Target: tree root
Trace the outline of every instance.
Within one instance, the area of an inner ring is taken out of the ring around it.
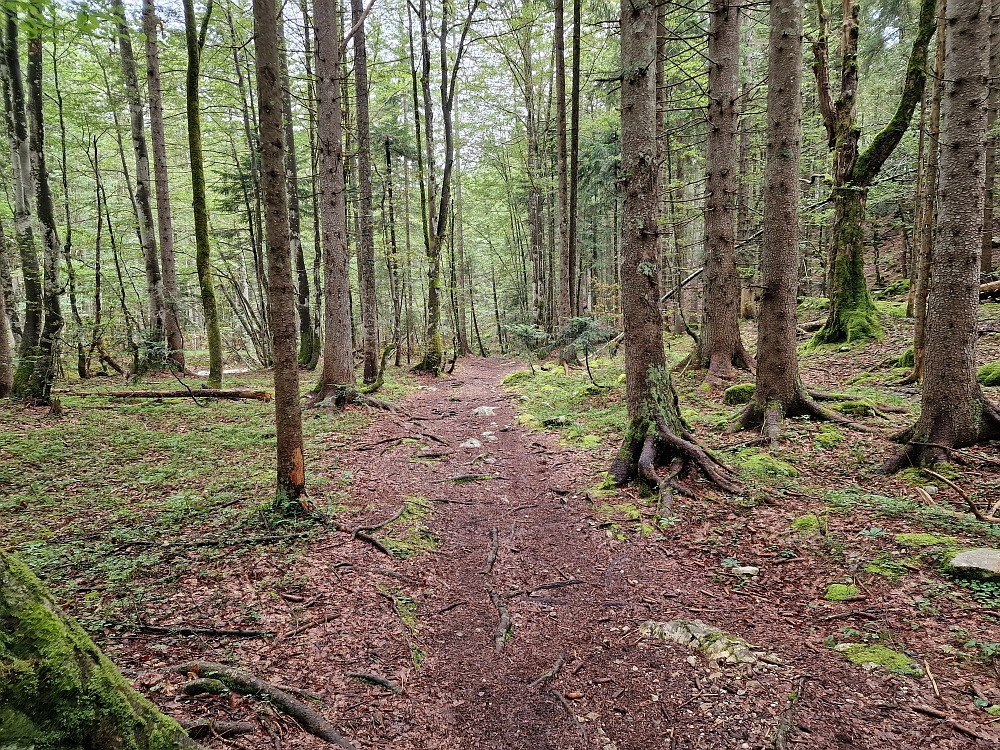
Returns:
[[[541,675],[529,684],[529,689],[536,689],[549,681],[556,678],[565,664],[567,655],[562,651],[551,669]]]
[[[982,522],[996,523],[1000,523],[1000,519],[990,514],[984,514],[970,497],[955,483],[938,473],[929,469],[923,468],[924,473],[925,473],[949,486],[959,494],[969,507],[976,519]]]
[[[805,416],[822,421],[829,421],[855,431],[868,433],[875,432],[872,428],[854,421],[839,413],[824,407],[818,403],[800,386],[792,403],[783,406],[776,400],[763,407],[755,400],[750,402],[740,417],[738,425],[742,429],[762,428],[761,442],[767,442],[773,450],[778,446],[778,430],[781,418],[791,416]],[[825,396],[834,394],[821,394]]]
[[[327,720],[314,710],[289,694],[252,675],[235,668],[216,663],[204,661],[196,661],[174,667],[173,671],[180,674],[191,674],[218,679],[235,692],[246,695],[252,695],[266,699],[274,706],[295,720],[307,732],[327,742],[349,750],[355,750],[354,745],[339,734]]]
[[[954,426],[945,412],[937,415],[927,432],[931,435],[917,433],[920,426],[922,433],[925,429],[920,421],[908,428],[891,436],[893,442],[905,444],[902,450],[894,456],[886,460],[879,471],[884,474],[892,474],[904,468],[933,466],[952,457],[956,460],[961,459],[954,451],[959,448],[1000,437],[1000,409],[982,396],[981,420],[976,439],[957,445],[954,436]]]
[[[231,738],[256,732],[256,726],[248,722],[238,722],[216,721],[205,719],[192,720],[184,719],[176,719],[192,739]]]
[[[481,573],[483,575],[491,576],[496,559],[499,545],[497,529],[495,527],[491,529],[490,534],[491,545],[487,557],[485,566]]]
[[[382,351],[380,365],[374,382],[359,389],[360,393],[367,395],[374,393],[380,389],[384,383],[384,375],[389,355],[396,349],[396,343],[389,343],[384,346]]]
[[[494,646],[495,650],[498,654],[502,652],[509,633],[511,629],[511,620],[508,607],[506,601],[493,588],[488,582],[485,587],[490,598],[497,610],[499,615],[499,619],[494,637]]]
[[[342,409],[348,405],[359,405],[387,411],[394,414],[400,413],[400,409],[386,401],[369,396],[363,390],[351,385],[339,384],[318,387],[316,391],[310,395],[307,405],[312,408],[333,406],[338,409]]]
[[[379,675],[367,673],[345,672],[343,676],[382,687],[397,695],[402,693],[402,687]]]

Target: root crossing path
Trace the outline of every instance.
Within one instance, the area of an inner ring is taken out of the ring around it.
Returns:
[[[359,748],[432,748],[444,750],[626,750],[682,748],[771,748],[776,742],[815,748],[972,747],[976,741],[913,709],[916,678],[862,670],[822,644],[821,615],[810,592],[815,572],[797,571],[795,560],[761,574],[761,584],[743,585],[721,569],[710,526],[734,519],[732,499],[683,501],[675,511],[681,519],[661,533],[643,536],[623,511],[594,506],[634,503],[634,490],[599,499],[586,489],[596,484],[611,455],[571,450],[553,433],[533,433],[517,425],[516,396],[502,390],[501,379],[519,367],[515,361],[464,359],[453,376],[427,380],[400,404],[408,416],[382,413],[341,459],[339,481],[349,478],[354,517],[342,526],[364,530],[409,557],[390,558],[362,539],[331,533],[292,562],[287,577],[306,582],[299,591],[310,599],[272,644],[236,644],[236,658],[268,680],[319,695],[323,714]],[[640,624],[649,620],[700,620],[748,642],[768,655],[755,665],[734,665],[640,634]],[[286,726],[283,747],[323,747],[319,741]],[[621,533],[609,535],[606,524],[619,516]],[[408,503],[407,512],[374,531]]]

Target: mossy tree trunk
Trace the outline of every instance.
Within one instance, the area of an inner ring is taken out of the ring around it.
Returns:
[[[149,701],[137,693],[74,620],[67,616],[55,603],[41,582],[20,562],[0,551],[0,621],[4,626],[0,636],[0,747],[127,748],[134,750],[167,750],[198,747],[176,721],[160,713]]]
[[[829,260],[829,283],[830,311],[827,321],[813,339],[814,345],[879,337],[883,333],[864,275],[864,224],[867,193],[869,187],[906,132],[925,86],[927,49],[935,29],[935,0],[921,0],[919,20],[911,49],[901,94],[893,117],[864,150],[860,150],[861,130],[857,120],[859,5],[858,0],[844,0],[841,42],[841,84],[838,98],[834,101],[831,92],[828,59],[828,16],[821,1],[817,5],[821,30],[813,44],[813,70],[817,84],[820,109],[833,155],[833,201],[835,214]]]
[[[268,295],[274,369],[277,485],[274,507],[285,512],[298,508],[297,500],[305,493],[303,438],[299,394],[298,363],[296,340],[296,298],[292,272],[292,247],[287,192],[282,85],[283,79],[279,57],[278,13],[274,0],[253,0],[255,61],[258,96],[262,180],[264,204],[268,269]]]
[[[987,95],[989,64],[990,0],[948,0],[947,11],[948,36],[946,41],[942,104],[942,141],[949,145],[940,152],[939,163],[937,219],[934,244],[934,283],[929,291],[921,414],[916,424],[896,437],[907,446],[883,466],[888,473],[909,466],[929,466],[948,458],[950,450],[1000,437],[1000,410],[986,399],[976,379],[976,349],[979,300],[978,295],[985,174],[986,113],[982,105]]]
[[[11,331],[8,318],[4,285],[0,283],[0,398],[6,398],[11,394],[13,386],[13,354],[10,342]]]
[[[206,182],[205,177],[200,114],[200,67],[201,55],[214,2],[209,0],[201,26],[200,31],[195,17],[194,0],[183,0],[187,55],[186,88],[186,114],[191,170],[196,248],[196,267],[204,314],[209,353],[209,367],[208,386],[214,388],[220,388],[223,380],[223,366],[222,343],[219,316],[212,271]]]
[[[706,168],[707,176],[705,211],[705,301],[703,319],[695,356],[697,365],[708,370],[706,383],[713,384],[732,379],[735,368],[752,369],[755,363],[744,347],[739,328],[740,281],[735,258],[735,211],[737,203],[736,168],[737,153],[737,107],[741,8],[731,0],[713,0],[709,33],[709,130],[707,138]]]
[[[727,490],[739,490],[738,485],[694,441],[680,415],[677,398],[671,379],[664,349],[657,246],[659,203],[657,191],[656,126],[656,8],[653,0],[621,0],[621,57],[623,74],[621,100],[621,170],[623,181],[621,277],[626,379],[626,399],[629,421],[623,444],[609,471],[614,482],[620,485],[638,476],[662,490],[671,480],[660,480],[653,466],[658,462],[675,459],[694,462],[713,481]]]

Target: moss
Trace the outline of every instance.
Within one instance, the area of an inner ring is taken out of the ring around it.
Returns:
[[[906,368],[911,368],[914,366],[915,362],[914,348],[911,346],[903,352],[900,356],[896,358],[894,363],[895,367]]]
[[[771,476],[790,477],[797,477],[799,473],[793,466],[776,458],[765,452],[760,452],[756,449],[746,449],[739,452],[736,456],[737,460],[748,473],[761,477]]]
[[[845,401],[834,404],[833,409],[842,413],[848,416],[859,417],[863,417],[874,416],[876,412],[876,407],[875,403],[867,399],[861,399],[859,400]]]
[[[732,386],[725,390],[723,399],[725,404],[732,405],[741,405],[750,403],[753,399],[755,392],[755,384],[749,383],[745,383]]]
[[[852,597],[856,596],[860,593],[858,587],[852,584],[839,584],[836,583],[828,585],[823,598],[829,601],[843,601]]]
[[[63,615],[35,576],[22,564],[0,552],[0,622],[5,623],[0,639],[0,747],[18,746],[72,750],[84,747],[115,747],[124,750],[163,750],[194,746],[176,721],[159,713],[151,703],[136,692],[105,657],[77,623]]]
[[[821,448],[833,448],[840,444],[845,438],[837,429],[831,426],[822,426],[815,438],[816,445]]]
[[[515,385],[531,379],[535,376],[529,371],[517,371],[506,376],[502,381],[502,385],[506,386]]]
[[[796,531],[809,534],[820,532],[820,521],[817,515],[813,514],[806,514],[793,520],[791,526]]]
[[[978,370],[977,375],[977,379],[980,384],[988,386],[996,386],[1000,385],[1000,362],[994,362],[985,365]]]
[[[919,676],[923,674],[919,666],[904,654],[880,645],[844,644],[837,650],[841,650],[850,662],[857,665],[874,664],[893,673]]]
[[[589,450],[590,449],[596,448],[601,445],[601,437],[594,435],[588,434],[583,436],[579,439],[578,444],[581,448]]]
[[[892,559],[888,554],[881,554],[865,566],[864,571],[870,574],[879,576],[891,581],[895,581],[899,580],[907,575],[907,570],[901,563]]]
[[[521,413],[516,418],[516,423],[529,429],[538,430],[543,428],[543,424],[533,415],[529,413]]]
[[[395,521],[385,527],[387,533],[379,537],[379,541],[397,558],[407,558],[436,549],[441,540],[425,527],[421,522],[433,513],[432,504],[423,497],[411,497],[406,499],[407,506],[402,515]]]
[[[895,535],[894,539],[897,544],[904,547],[919,548],[937,546],[948,547],[954,545],[957,541],[956,537],[935,535],[927,533],[901,533]]]
[[[925,486],[935,481],[920,468],[913,467],[899,471],[898,476],[915,486]],[[954,480],[959,478],[957,473],[952,465],[946,462],[942,462],[934,466],[934,471],[948,479]]]

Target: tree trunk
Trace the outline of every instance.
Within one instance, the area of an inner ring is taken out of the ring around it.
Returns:
[[[296,299],[292,271],[292,253],[287,194],[282,85],[283,79],[279,56],[278,14],[274,0],[254,0],[254,41],[259,111],[260,140],[266,227],[270,324],[274,369],[277,486],[274,506],[285,513],[300,509],[296,502],[305,492],[303,438],[299,396],[298,362],[295,313]]]
[[[127,101],[129,106],[131,135],[135,164],[135,191],[134,198],[137,210],[138,232],[143,255],[149,313],[150,328],[143,338],[152,344],[162,344],[165,339],[165,322],[166,314],[161,273],[157,252],[156,232],[151,203],[150,166],[145,132],[144,113],[140,94],[134,54],[122,0],[112,0],[112,10],[116,18],[118,42]]]
[[[13,271],[10,261],[8,240],[2,222],[0,222],[0,285],[3,289],[5,297],[5,310],[12,334],[14,338],[15,346],[20,342],[22,331],[20,326],[17,306],[14,296]],[[0,31],[2,31],[2,24],[0,24]]]
[[[559,282],[557,322],[564,326],[573,315],[573,281],[570,251],[567,134],[564,8],[564,0],[555,0],[554,7],[555,16],[554,37],[556,119],[557,205],[556,217],[558,224],[556,231],[558,251]]]
[[[708,369],[706,383],[714,384],[733,378],[733,366],[749,370],[755,364],[742,343],[739,327],[740,282],[735,259],[734,210],[736,206],[737,112],[736,108],[739,72],[740,8],[731,0],[713,0],[710,19],[708,57],[709,61],[708,132],[706,159],[707,182],[705,208],[705,296],[703,320],[695,356],[699,367]]]
[[[7,311],[6,296],[4,285],[0,283],[0,398],[6,398],[11,395],[14,380],[13,353],[11,346],[11,333]]]
[[[579,218],[578,214],[579,192],[579,165],[581,64],[582,0],[573,0],[573,19],[571,37],[571,65],[572,79],[570,95],[569,161],[568,184],[568,224],[567,229],[568,261],[572,286],[571,293],[572,315],[581,315],[581,290],[582,272],[579,249]]]
[[[921,222],[922,226],[921,239],[917,252],[913,311],[914,321],[914,366],[912,372],[901,382],[906,383],[919,382],[923,377],[926,336],[927,303],[933,269],[934,240],[939,168],[942,89],[948,29],[946,21],[947,0],[940,0],[937,15],[937,47],[935,57],[935,73],[933,81],[930,111],[930,125],[927,148],[928,156],[924,179],[924,197]]]
[[[355,384],[351,338],[349,259],[347,237],[347,219],[343,155],[340,56],[340,29],[335,0],[317,0],[314,4],[314,25],[324,32],[316,34],[317,136],[320,172],[325,304],[325,330],[323,367],[318,388],[321,394],[329,395],[336,386]]]
[[[629,421],[623,444],[611,466],[610,475],[618,485],[639,475],[665,493],[670,482],[661,482],[653,467],[654,458],[677,458],[693,461],[708,477],[728,491],[739,488],[694,441],[682,419],[664,351],[660,302],[660,274],[657,264],[659,198],[657,193],[656,126],[656,9],[652,0],[621,0],[621,67],[623,74],[621,93],[621,166],[623,202],[621,278],[626,380],[626,399]]]
[[[466,281],[467,277],[463,222],[462,176],[460,150],[460,140],[456,137],[456,164],[454,216],[453,220],[455,251],[457,260],[455,289],[456,303],[456,314],[457,354],[461,357],[469,356],[472,352],[469,342],[467,319],[467,296]]]
[[[942,107],[942,139],[949,147],[940,149],[937,216],[934,244],[934,282],[928,298],[927,339],[920,416],[916,424],[897,437],[907,447],[882,467],[887,473],[909,466],[931,466],[950,457],[950,448],[960,448],[1000,437],[1000,412],[985,397],[976,379],[976,350],[979,299],[978,294],[985,171],[986,112],[982,105],[987,96],[989,65],[990,1],[986,0],[949,0],[946,14],[948,29],[944,65]]]
[[[201,27],[199,31],[195,15],[194,0],[183,0],[187,54],[186,89],[186,111],[194,212],[194,229],[196,245],[196,266],[205,320],[206,333],[210,359],[208,382],[209,387],[220,388],[223,380],[223,357],[220,324],[212,271],[206,183],[205,179],[200,112],[200,61],[213,3],[209,0]]]
[[[996,124],[1000,97],[1000,30],[1000,2],[994,1],[990,21],[989,50],[989,83],[987,104],[985,181],[982,250],[980,269],[983,274],[993,273],[993,244],[994,232],[993,221],[995,200],[994,195],[996,164],[996,156],[998,141],[994,129]]]
[[[821,2],[818,6],[820,32],[813,44],[814,61],[813,68],[818,88],[819,104],[830,147],[834,151],[833,186],[834,221],[830,257],[830,311],[827,321],[813,339],[813,345],[882,337],[883,332],[873,300],[867,288],[864,272],[864,223],[868,188],[905,133],[925,88],[927,48],[935,30],[935,0],[921,0],[919,21],[906,69],[906,75],[896,110],[891,120],[862,152],[858,149],[862,133],[857,121],[858,64],[857,60],[859,3],[855,0],[845,0],[841,44],[841,89],[835,103],[830,92],[827,56],[827,15]]]
[[[0,683],[0,703],[4,708],[0,732],[0,744],[5,747],[51,747],[134,748],[138,750],[168,750],[197,747],[176,721],[160,713],[148,700],[135,691],[79,625],[60,609],[39,579],[22,564],[0,550],[0,619],[4,624],[5,638],[0,641],[0,672],[6,676]]]
[[[285,149],[285,170],[287,177],[287,198],[289,233],[292,260],[294,264],[296,281],[296,306],[299,340],[298,361],[300,365],[307,365],[312,359],[315,342],[310,304],[309,276],[302,247],[297,155],[295,144],[291,86],[285,49],[287,45],[284,35],[284,25],[279,13],[278,23],[282,105]],[[309,30],[305,28],[304,34],[308,37]]]
[[[307,370],[314,371],[318,364],[322,350],[323,287],[322,280],[322,248],[319,173],[318,168],[319,158],[316,134],[316,108],[315,79],[312,68],[314,59],[312,41],[315,30],[310,20],[308,0],[301,0],[300,5],[303,21],[304,61],[307,84],[307,98],[310,156],[310,179],[314,251],[313,262],[313,302],[311,310],[312,320],[312,356],[306,364]]]
[[[61,311],[60,296],[62,291],[60,281],[60,247],[45,157],[43,111],[44,105],[42,83],[43,67],[42,60],[43,50],[41,36],[34,36],[29,39],[27,77],[28,82],[30,131],[29,144],[32,180],[34,184],[38,223],[42,234],[43,256],[43,279],[42,296],[44,319],[38,347],[38,355],[26,388],[18,394],[37,404],[48,404],[57,364],[58,341],[64,322]]]
[[[396,220],[393,179],[393,160],[390,137],[386,136],[384,141],[385,163],[386,170],[385,179],[385,187],[387,199],[387,216],[385,217],[389,236],[387,255],[391,299],[393,315],[393,342],[395,346],[394,361],[396,367],[401,366],[401,356],[403,281],[400,271],[399,252],[397,243]],[[409,187],[404,184],[404,191]]]
[[[379,353],[372,198],[371,147],[369,112],[369,88],[366,41],[364,25],[362,0],[351,0],[353,30],[355,95],[356,99],[357,150],[359,206],[358,276],[362,325],[363,383],[368,384],[374,383],[378,375],[379,365]]]
[[[25,96],[21,70],[16,11],[8,7],[5,11],[5,24],[3,66],[2,70],[7,132],[10,145],[13,179],[15,232],[22,273],[25,298],[25,318],[18,354],[18,361],[13,388],[16,393],[26,388],[33,369],[41,333],[43,312],[42,293],[42,276],[38,261],[32,222],[32,201],[31,166]]]
[[[167,164],[166,145],[157,36],[160,22],[156,15],[154,0],[143,0],[143,29],[145,37],[146,76],[149,104],[150,132],[153,150],[153,167],[156,196],[157,222],[163,294],[166,313],[164,322],[169,358],[179,372],[186,372],[185,354],[178,307],[179,299]]]

